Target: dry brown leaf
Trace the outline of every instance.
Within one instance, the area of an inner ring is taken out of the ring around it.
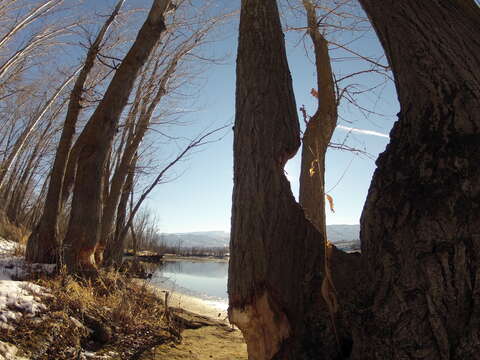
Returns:
[[[335,213],[334,206],[333,197],[331,195],[327,194],[325,194],[326,197],[329,203],[329,205],[331,212]]]

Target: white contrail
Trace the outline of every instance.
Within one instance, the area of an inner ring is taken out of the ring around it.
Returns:
[[[389,135],[387,134],[382,133],[370,130],[359,129],[355,128],[348,127],[341,125],[337,125],[337,128],[340,129],[351,132],[363,134],[368,135],[376,136],[380,137],[389,138]]]

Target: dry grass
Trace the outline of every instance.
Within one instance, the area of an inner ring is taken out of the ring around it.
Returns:
[[[25,245],[27,241],[30,234],[30,230],[22,226],[16,226],[14,223],[13,225],[1,211],[0,214],[0,237],[16,242],[20,244]]]
[[[36,359],[74,359],[81,348],[102,353],[113,351],[119,354],[119,359],[134,359],[139,354],[153,346],[179,339],[179,332],[173,324],[165,320],[163,302],[144,285],[140,285],[116,272],[101,273],[95,280],[85,280],[62,274],[46,280],[38,280],[38,284],[48,289],[50,294],[44,300],[49,309],[40,320],[24,318],[18,322],[14,333],[0,329],[0,339],[13,343],[23,350],[26,356]]]

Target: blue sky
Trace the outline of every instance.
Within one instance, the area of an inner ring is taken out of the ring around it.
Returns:
[[[180,176],[174,181],[160,185],[150,196],[145,205],[158,217],[159,232],[182,232],[216,230],[229,231],[233,169],[233,135],[230,129],[222,140],[209,145],[175,168],[171,177]],[[342,118],[339,122],[340,126],[335,132],[333,142],[341,143],[348,135],[348,145],[366,150],[373,158],[335,150],[328,150],[326,165],[326,189],[334,199],[336,212],[327,211],[327,224],[358,224],[375,165],[374,160],[388,143],[388,133],[395,120],[398,107],[393,82],[375,91],[358,97],[359,104],[384,115],[365,115],[343,102],[339,110]],[[216,35],[218,41],[212,42],[202,50],[207,56],[226,57],[222,65],[208,65],[197,79],[196,84],[202,84],[200,88],[192,87],[185,92],[193,94],[191,100],[178,105],[197,110],[187,114],[182,120],[191,125],[176,127],[171,135],[182,137],[193,137],[206,128],[220,126],[233,121],[235,113],[235,65],[238,19],[234,19]],[[311,116],[316,108],[316,100],[310,94],[310,89],[315,88],[316,74],[315,69],[305,50],[311,47],[309,39],[301,40],[303,32],[287,31],[286,36],[287,52],[296,98],[297,108],[304,104]],[[92,20],[83,25],[90,33],[97,33],[100,19],[110,12],[117,0],[86,0],[82,3],[71,0],[68,4],[75,4],[81,8],[84,16]],[[351,44],[354,50],[363,54],[381,57],[382,52],[374,33],[370,31],[361,35],[348,33],[332,35],[337,42],[349,42],[358,36],[359,40]],[[129,12],[119,20],[121,26],[116,31],[133,38],[147,12],[131,12],[132,8],[139,6],[147,8],[151,5],[151,0],[127,0],[125,7]],[[331,54],[335,55],[334,68],[338,77],[363,69],[365,65],[338,50]],[[80,61],[84,56],[84,49],[78,45],[78,41],[74,41],[62,53],[58,61],[68,63]],[[294,194],[298,194],[298,181],[300,160],[298,155],[287,163],[286,169]],[[178,148],[173,144],[163,146],[163,140],[152,135],[149,140],[156,140],[158,158],[165,158],[178,152]],[[222,0],[212,0],[216,7],[211,12],[239,7],[240,1]],[[371,87],[376,83],[375,77],[364,75],[353,80],[358,86]],[[282,19],[289,25],[302,26],[305,20],[287,16]],[[353,132],[349,133],[346,127],[372,131],[381,135],[364,134]],[[74,6],[71,16],[78,17],[78,8]],[[205,0],[198,0],[198,4],[204,4]]]
[[[220,230],[229,231],[230,220],[233,167],[233,134],[230,129],[222,140],[209,145],[175,168],[170,175],[175,181],[161,184],[151,194],[144,205],[157,216],[159,232],[182,232]],[[366,150],[373,158],[335,150],[328,150],[326,164],[326,189],[333,198],[336,212],[327,211],[327,224],[358,224],[375,165],[374,160],[388,143],[388,137],[349,132],[344,128],[354,128],[372,131],[381,134],[388,134],[399,110],[392,82],[376,91],[359,97],[359,104],[384,115],[364,115],[353,107],[343,103],[339,110],[342,118],[332,140],[341,143],[348,135],[348,145]],[[221,126],[234,120],[235,110],[235,63],[237,40],[237,20],[232,21],[215,35],[221,40],[212,42],[203,50],[206,55],[226,58],[222,65],[209,65],[195,82],[202,85],[200,89],[193,87],[189,90],[193,95],[190,101],[179,105],[196,111],[186,114],[181,120],[191,125],[176,127],[171,135],[186,137],[193,137],[207,127]],[[300,41],[303,33],[288,31],[286,35],[287,52],[296,98],[297,108],[304,104],[311,116],[316,108],[316,100],[310,94],[310,90],[316,87],[316,72],[311,60],[306,54],[306,49],[311,47],[310,40]],[[380,57],[382,52],[374,33],[370,31],[363,34],[351,45],[354,50],[365,54]],[[337,50],[331,54],[337,57],[333,64],[338,77],[365,68],[364,64]],[[88,0],[82,5],[90,12],[100,15],[108,14],[117,0],[107,0],[100,4],[93,0]],[[287,163],[286,168],[294,194],[298,194],[298,182],[300,159],[298,155]],[[157,139],[158,158],[165,158],[177,153],[177,145],[163,145],[163,139]],[[216,0],[214,12],[227,7],[234,8],[239,6],[239,1]],[[146,13],[136,12],[121,20],[139,26]],[[371,87],[377,81],[369,75],[355,78],[354,82],[360,86]],[[151,0],[137,2],[126,0],[126,10],[138,6],[150,6]],[[347,42],[359,35],[334,34],[336,42]],[[290,25],[303,25],[304,19],[284,16],[283,20]],[[122,26],[120,32],[128,32],[130,38],[137,32]],[[83,58],[83,51],[73,51],[69,56]],[[94,33],[96,19],[88,28]]]
[[[183,175],[174,181],[160,185],[151,195],[147,205],[149,209],[157,214],[159,221],[159,230],[163,232],[182,232],[220,230],[229,231],[233,169],[233,158],[232,149],[233,135],[230,130],[221,141],[211,144],[177,168],[176,172]],[[327,154],[326,167],[326,188],[335,201],[335,213],[327,212],[327,224],[358,224],[375,165],[374,160],[368,157],[337,150],[329,150]],[[234,117],[236,27],[236,22],[229,29],[223,40],[212,44],[210,50],[217,54],[228,53],[232,54],[226,64],[211,66],[203,75],[205,83],[197,103],[201,105],[201,111],[188,115],[195,124],[189,131],[195,132],[213,123],[219,125],[232,121]],[[370,130],[380,134],[388,134],[399,110],[393,84],[389,83],[382,89],[380,98],[371,94],[360,98],[360,104],[382,114],[382,116],[372,115],[366,117],[350,106],[342,106],[340,110],[341,116],[349,122],[340,120],[339,124],[345,127]],[[315,70],[311,62],[305,55],[304,45],[298,42],[298,35],[286,33],[287,50],[296,98],[298,107],[304,103],[311,115],[315,111],[316,101],[310,94],[310,90],[315,87]],[[349,145],[364,149],[375,158],[382,152],[389,141],[388,137],[350,132],[339,127],[335,132],[333,140],[340,143],[349,135]],[[364,53],[382,55],[374,32],[368,32],[355,46]],[[294,193],[298,194],[298,181],[300,160],[298,155],[286,164],[286,168]],[[359,69],[358,60],[334,62],[335,72],[345,74]],[[355,81],[362,85],[371,86],[374,80],[367,76],[363,76]]]

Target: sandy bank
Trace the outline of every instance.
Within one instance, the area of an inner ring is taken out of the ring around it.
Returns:
[[[182,309],[214,320],[214,323],[193,329],[187,329],[182,332],[182,339],[181,343],[160,346],[156,347],[145,353],[141,360],[180,360],[184,359],[195,360],[248,360],[246,344],[240,331],[229,326],[227,315],[227,307],[225,303],[205,300],[155,286],[149,285],[153,291],[163,298],[167,290],[169,294],[169,298],[168,302],[170,307]],[[219,322],[225,324],[220,326]]]
[[[209,318],[229,324],[227,315],[228,306],[224,303],[216,301],[211,301],[184,294],[154,285],[150,284],[148,286],[163,299],[165,298],[165,292],[169,292],[168,303],[170,307],[180,308],[200,315],[209,317]]]

